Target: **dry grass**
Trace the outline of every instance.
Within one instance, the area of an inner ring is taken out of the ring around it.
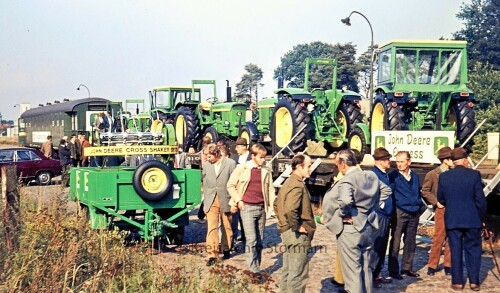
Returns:
[[[3,221],[0,221],[0,246],[4,250],[0,254],[0,292],[160,292],[236,292],[273,292],[269,288],[272,280],[257,281],[252,278],[252,274],[229,266],[218,265],[209,269],[192,260],[186,259],[179,255],[165,263],[153,257],[146,246],[124,247],[124,235],[116,230],[112,231],[92,231],[81,216],[67,212],[66,206],[67,196],[62,189],[50,202],[41,202],[22,194],[20,225],[17,229],[20,244],[17,251],[7,251]]]
[[[18,137],[0,137],[0,148],[4,147],[8,147],[17,146],[18,144]]]

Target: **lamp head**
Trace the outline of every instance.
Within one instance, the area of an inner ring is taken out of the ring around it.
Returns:
[[[77,87],[79,88],[75,89],[79,91],[80,90],[80,86]]]
[[[341,22],[348,26],[351,26],[350,19],[350,17],[345,17],[347,18],[341,19]]]

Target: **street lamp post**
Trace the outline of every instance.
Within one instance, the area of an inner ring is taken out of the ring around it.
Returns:
[[[83,85],[85,84],[81,84],[77,87],[76,91],[77,89],[79,91],[81,87],[87,88],[86,89],[88,93],[88,98],[90,98],[90,92],[87,86]]]
[[[368,23],[370,28],[371,34],[371,47],[372,51],[370,63],[370,82],[369,86],[370,104],[370,110],[372,109],[373,103],[373,66],[375,50],[374,45],[374,38],[372,26],[370,22],[366,16],[361,13],[357,11],[352,11],[348,17],[343,19],[341,19],[341,22],[348,26],[350,26],[351,25],[350,20],[351,15],[354,14],[358,14],[362,16]]]

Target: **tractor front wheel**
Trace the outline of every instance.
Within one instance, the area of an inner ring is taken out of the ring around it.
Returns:
[[[288,145],[287,149],[283,151],[284,154],[289,156],[298,151],[304,150],[307,138],[306,135],[306,128],[303,127],[309,123],[310,118],[305,107],[298,101],[294,101],[284,98],[279,100],[275,107],[272,115],[271,128],[273,143],[276,147],[277,150],[284,148]],[[300,129],[302,132],[298,133]],[[291,153],[288,148],[292,151]],[[295,135],[295,138],[292,140]]]
[[[358,150],[362,155],[363,156],[368,153],[369,153],[369,149],[367,143],[366,138],[363,132],[359,127],[355,127],[351,132],[348,139],[349,148]]]
[[[216,129],[212,127],[208,127],[204,132],[203,137],[207,136],[211,138],[211,142],[213,143],[217,143],[219,140],[219,134],[216,130]]]

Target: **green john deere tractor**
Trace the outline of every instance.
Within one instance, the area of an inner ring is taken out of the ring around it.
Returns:
[[[192,87],[194,92],[196,85],[213,85],[213,96],[205,101],[199,99],[186,101],[182,103],[177,103],[175,108],[176,112],[174,120],[177,142],[183,145],[186,150],[191,146],[198,150],[201,148],[201,137],[206,136],[211,137],[213,142],[223,139],[229,139],[233,140],[239,136],[248,137],[257,131],[252,128],[252,125],[247,125],[245,116],[246,116],[247,105],[244,103],[231,102],[230,97],[230,92],[228,87],[228,102],[221,102],[217,99],[216,90],[216,82],[213,80],[192,80]]]
[[[369,134],[368,126],[362,123],[362,117],[359,104],[361,97],[358,93],[342,89],[337,89],[337,60],[322,58],[307,58],[306,62],[304,88],[281,88],[274,92],[280,97],[274,108],[271,123],[271,129],[274,143],[277,149],[286,148],[282,151],[287,155],[305,149],[307,139],[318,142],[325,142],[326,149],[336,149],[348,146],[357,149],[364,154],[368,152]],[[329,66],[333,67],[332,90],[327,90],[316,88],[309,91],[309,84],[310,68],[312,64]]]
[[[472,133],[476,125],[474,107],[474,95],[468,87],[466,41],[393,41],[381,47],[378,56],[378,83],[374,88],[375,96],[371,113],[370,126],[371,131],[392,130],[451,130],[456,131],[456,143],[462,144]],[[466,146],[470,147],[473,143],[471,139]]]

